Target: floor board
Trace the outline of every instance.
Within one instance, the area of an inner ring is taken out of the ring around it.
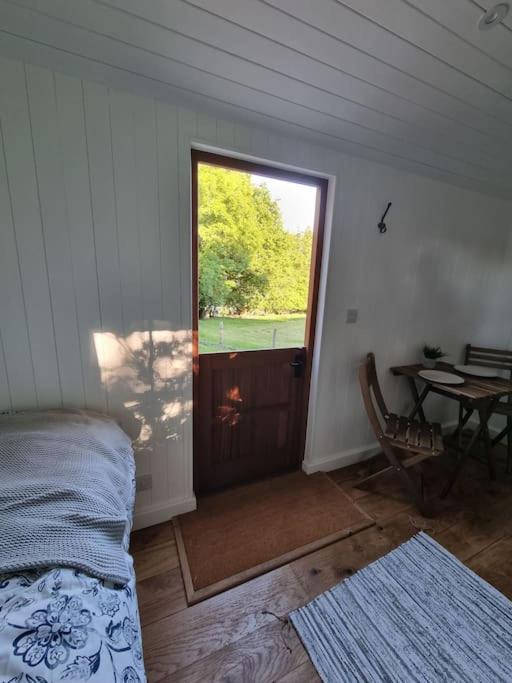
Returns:
[[[187,605],[181,572],[178,567],[147,578],[137,582],[137,590],[141,621],[143,627],[185,609]]]
[[[320,677],[309,660],[279,679],[280,683],[321,683]]]
[[[309,599],[319,594],[391,550],[393,545],[387,537],[374,526],[364,531],[295,561],[291,563],[292,570],[298,579]]]
[[[152,577],[179,567],[179,563],[176,545],[173,537],[172,541],[156,547],[147,547],[146,549],[133,552],[137,580],[140,581]]]
[[[494,586],[512,600],[512,536],[504,536],[495,543],[489,546],[469,560],[467,563],[470,568]]]
[[[144,651],[147,674],[150,681],[160,681],[180,670],[244,638],[254,631],[277,621],[275,616],[285,617],[287,613],[305,602],[307,598],[298,580],[289,566],[285,566],[231,590],[146,626],[143,630],[143,641],[147,644]]]
[[[370,489],[355,489],[354,484],[365,475],[368,465],[361,464],[331,473],[332,478],[376,520],[376,525],[194,606],[187,607],[171,522],[134,533],[131,547],[136,563],[146,669],[149,682],[186,681],[191,683],[207,681],[242,682],[318,683],[319,679],[293,629],[283,621],[289,612],[407,540],[422,528],[504,594],[512,598],[512,477],[501,473],[497,482],[489,482],[485,466],[472,460],[449,500],[439,501],[436,495],[453,462],[439,459],[426,472],[427,490],[432,497],[433,518],[424,518],[412,507],[397,482],[390,476]]]
[[[174,534],[172,526],[169,522],[165,522],[132,533],[130,541],[130,552],[135,553],[149,548],[154,549],[160,546],[174,541]]]
[[[210,683],[239,683],[249,681],[276,681],[288,674],[307,661],[307,655],[300,643],[295,631],[289,623],[281,624],[277,619],[266,627],[261,628],[197,661],[190,666],[163,680],[191,683],[206,681]]]

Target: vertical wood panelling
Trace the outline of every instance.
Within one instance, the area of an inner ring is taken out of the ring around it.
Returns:
[[[195,112],[179,108],[178,113],[178,180],[180,215],[180,257],[181,265],[180,272],[181,280],[180,291],[181,323],[189,328],[191,324],[191,291],[190,287],[191,259],[191,158],[191,146],[197,135],[197,116]]]
[[[130,332],[131,321],[141,322],[143,318],[139,235],[137,221],[137,198],[135,152],[135,133],[133,109],[133,97],[124,93],[110,92],[110,106],[115,187],[118,234],[118,243],[120,263],[123,318],[125,322],[125,333]]]
[[[84,96],[86,131],[93,219],[103,330],[118,333],[124,330],[121,292],[121,278],[119,260],[119,249],[112,152],[109,94],[106,87],[98,84],[84,82]]]
[[[137,471],[152,475],[153,489],[138,494],[137,515],[142,524],[161,520],[192,505],[191,342],[190,148],[194,142],[337,177],[331,249],[328,255],[325,311],[318,352],[318,390],[308,436],[310,465],[368,445],[372,439],[362,410],[355,372],[363,352],[376,350],[382,383],[391,404],[406,407],[409,399],[405,386],[385,371],[390,365],[415,359],[423,342],[440,343],[455,357],[467,340],[510,342],[507,295],[511,282],[507,226],[512,203],[458,189],[371,162],[351,158],[298,139],[161,102],[140,98],[37,68],[0,60],[0,297],[0,409],[56,405],[62,403],[108,409],[137,440]],[[152,386],[137,366],[137,353],[152,328],[171,344],[163,369],[166,387]],[[375,225],[387,201],[393,201],[386,235],[379,235]],[[359,308],[358,324],[345,325],[346,308]],[[444,419],[447,406],[432,404],[429,409]],[[106,357],[99,357],[95,344],[98,339],[106,343]]]
[[[37,405],[37,398],[26,316],[24,297],[18,263],[18,258],[6,168],[3,140],[3,128],[0,124],[0,285],[2,293],[0,297],[0,316],[2,340],[3,345],[2,350],[4,356],[9,389],[10,404],[1,405],[0,409],[11,408],[20,408]]]
[[[62,188],[66,196],[75,288],[76,308],[79,331],[86,406],[99,409],[106,409],[106,393],[101,381],[94,341],[94,333],[101,330],[101,313],[98,288],[96,254],[93,225],[87,150],[85,132],[84,107],[82,84],[79,80],[57,74],[56,79],[56,88],[58,119],[60,134],[60,153],[65,170]]]
[[[180,314],[180,262],[179,237],[178,157],[177,108],[167,104],[156,102],[156,140],[158,188],[158,217],[160,232],[160,262],[162,301],[162,320],[171,333],[182,333]],[[178,498],[183,495],[183,480],[175,474],[181,471],[181,462],[184,458],[181,419],[180,411],[169,416],[165,423],[171,438],[166,439],[165,446],[155,453],[152,460],[152,469],[160,474],[153,482],[153,498],[158,501],[170,497]],[[174,401],[181,401],[181,396],[175,395]]]
[[[245,154],[251,154],[251,130],[249,127],[239,124],[235,125],[235,147]]]
[[[217,143],[219,146],[229,150],[235,148],[235,130],[236,126],[232,123],[218,119],[217,124],[217,130],[216,135]]]
[[[191,330],[192,324],[191,260],[191,147],[197,136],[197,116],[196,112],[184,109],[178,109],[178,171],[180,218],[180,274],[181,280],[180,293],[181,322],[182,330]],[[191,342],[191,337],[188,343],[190,351],[183,366],[183,371],[189,380],[183,385],[182,406],[181,454],[180,465],[183,479],[186,483],[187,489],[191,491],[193,484],[193,463],[190,455],[193,451],[192,434],[192,390],[191,375],[192,371]]]
[[[156,103],[157,134],[158,176],[158,187],[161,264],[163,318],[169,322],[172,330],[180,330],[181,320],[179,316],[180,304],[180,277],[179,224],[178,167],[177,158],[178,154],[177,115],[176,107],[162,103]]]
[[[211,145],[216,139],[216,129],[217,129],[215,117],[205,112],[200,112],[197,116],[197,133],[198,139],[203,140]]]
[[[68,225],[66,197],[62,190],[64,179],[60,155],[55,153],[59,146],[59,132],[55,93],[54,75],[47,70],[37,67],[27,66],[27,83],[33,136],[37,178],[41,205],[41,215],[44,233],[55,331],[55,340],[57,352],[63,406],[83,406],[85,402],[83,374],[76,370],[82,367],[75,295],[75,290]]]
[[[50,297],[45,247],[43,238],[38,188],[36,180],[31,125],[29,116],[24,65],[19,63],[3,62],[0,71],[0,90],[2,94],[0,101],[5,157],[10,193],[11,204],[22,283],[34,372],[38,407],[61,405],[61,396],[53,321],[53,314]]]
[[[143,319],[149,322],[162,319],[162,297],[160,263],[160,235],[158,194],[159,190],[157,173],[158,173],[156,142],[156,110],[154,101],[140,98],[134,102],[134,138],[136,167],[137,215],[139,235],[141,271],[142,301]]]
[[[12,403],[8,376],[6,366],[6,358],[0,326],[0,406],[3,406],[3,410],[12,410]]]
[[[151,274],[144,272],[142,261],[144,230],[144,215],[140,213],[144,188],[139,188],[138,183],[143,182],[144,156],[137,138],[137,127],[141,137],[140,120],[144,113],[139,99],[127,94],[110,91],[110,111],[118,242],[121,284],[121,292],[124,329],[120,339],[121,346],[127,344],[130,349],[130,335],[148,332],[144,306],[144,284],[151,280]],[[114,380],[111,393],[116,393],[112,400],[116,410],[122,412],[136,411],[137,392],[146,391],[145,378],[141,377],[133,349],[127,359],[134,374],[123,380],[122,372]],[[137,442],[136,459],[138,474],[151,474],[150,447],[143,439]],[[149,506],[152,500],[151,490],[139,492],[137,499],[137,509]],[[137,436],[134,415],[124,417],[132,423],[132,435]],[[142,409],[144,420],[150,420],[146,409]],[[147,241],[155,227],[150,225]],[[147,355],[143,353],[143,363],[148,364]],[[123,410],[123,405],[135,407]],[[137,150],[141,156],[138,166]],[[165,451],[165,443],[158,446]],[[151,100],[146,105],[151,107]]]

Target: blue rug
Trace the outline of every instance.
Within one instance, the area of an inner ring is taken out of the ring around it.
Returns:
[[[425,533],[420,533],[410,540],[301,608],[291,613],[290,618],[322,680],[329,683],[364,681],[403,681],[409,683],[413,681],[460,681],[466,683],[512,681],[512,602],[466,567]]]

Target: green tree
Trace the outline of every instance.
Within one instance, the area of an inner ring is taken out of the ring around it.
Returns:
[[[250,309],[261,290],[267,286],[259,262],[263,244],[263,236],[258,218],[258,208],[260,193],[256,193],[248,174],[206,165],[199,165],[199,312],[202,317],[216,307],[224,306],[236,313],[241,313]]]
[[[261,298],[258,304],[258,308],[265,312],[273,313],[292,312],[305,312],[307,307],[309,284],[309,273],[312,245],[313,232],[309,229],[302,233],[294,234],[285,232],[279,242],[275,244],[274,257],[269,259],[267,271],[268,285],[265,291],[261,293]]]
[[[272,198],[266,186],[254,186],[248,173],[200,164],[199,169],[199,312],[201,317],[210,314],[216,308],[224,307],[237,314],[252,310],[275,313],[306,310],[312,235],[311,230],[298,234],[290,234],[284,228],[279,205]]]

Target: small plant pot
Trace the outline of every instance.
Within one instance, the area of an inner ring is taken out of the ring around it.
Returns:
[[[434,359],[424,358],[423,360],[423,364],[425,368],[430,369],[435,369],[438,360]]]

